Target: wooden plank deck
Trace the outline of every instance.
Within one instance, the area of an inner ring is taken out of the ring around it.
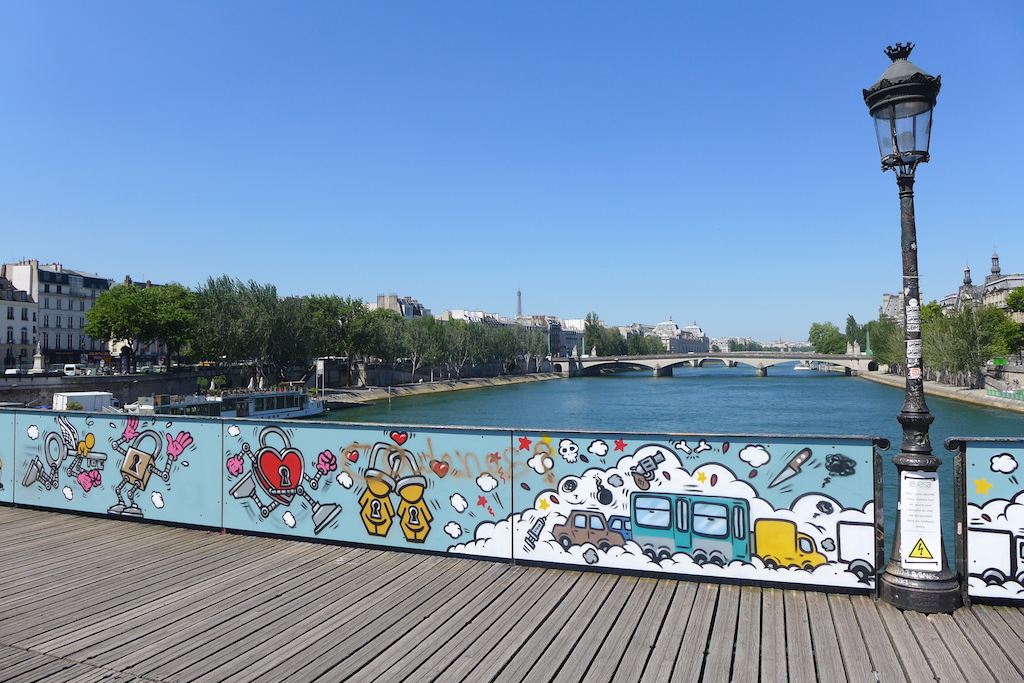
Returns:
[[[184,681],[555,681],[561,682],[762,681],[1024,681],[1024,609],[980,605],[948,615],[905,613],[865,597],[598,574],[216,533],[0,506],[0,682],[66,683]]]

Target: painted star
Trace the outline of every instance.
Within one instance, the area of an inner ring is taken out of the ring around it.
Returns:
[[[482,507],[486,507],[487,506],[487,502],[485,497],[483,496],[479,496],[477,505]]]
[[[617,451],[625,451],[627,444],[624,440],[619,439],[615,441],[615,445],[614,450]]]
[[[973,480],[976,487],[975,493],[978,493],[984,495],[988,494],[993,485],[983,478],[984,479],[975,479]]]
[[[539,509],[543,510],[541,511],[546,511],[550,506],[550,505],[547,500],[548,499],[541,499],[541,500],[538,505]]]
[[[550,445],[552,442],[552,438],[548,435],[544,434],[543,436],[542,434],[541,442],[546,445]]]
[[[527,437],[519,437],[519,450],[530,450],[532,443],[531,439]]]
[[[697,475],[697,480],[702,483],[703,483],[707,480],[707,476],[706,475],[703,471],[699,471]]]
[[[501,461],[501,456],[499,452],[495,452],[487,455],[488,462],[497,463]]]

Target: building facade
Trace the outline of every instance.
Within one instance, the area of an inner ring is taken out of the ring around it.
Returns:
[[[37,339],[37,319],[38,307],[27,291],[16,288],[6,277],[0,277],[0,310],[4,314],[3,365],[5,370],[16,368],[26,370],[32,367],[32,361]]]
[[[88,360],[90,354],[108,354],[107,343],[87,336],[84,331],[87,313],[99,295],[110,288],[112,281],[93,274],[64,268],[60,263],[41,264],[36,260],[27,260],[14,264],[3,264],[0,276],[7,280],[14,289],[24,291],[36,309],[36,337],[46,364],[80,363]]]
[[[976,305],[992,306],[1002,309],[1018,323],[1024,323],[1024,312],[1010,311],[1007,305],[1007,295],[1014,289],[1024,286],[1024,273],[1002,274],[998,254],[993,252],[990,273],[984,277],[983,283],[978,285],[973,284],[970,267],[965,267],[963,283],[956,292],[943,297],[940,303],[944,311],[954,311],[969,303]]]

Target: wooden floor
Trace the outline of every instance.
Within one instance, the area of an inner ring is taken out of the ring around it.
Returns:
[[[0,507],[0,681],[92,682],[97,681],[559,681],[936,681],[1024,681],[1024,611],[1015,608],[975,607],[947,615],[906,614],[867,598],[511,566],[503,564],[232,535],[4,507]]]

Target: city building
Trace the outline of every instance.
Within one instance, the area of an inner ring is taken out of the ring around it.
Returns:
[[[105,342],[88,337],[85,333],[86,313],[92,306],[99,295],[110,288],[112,281],[90,273],[64,268],[60,263],[40,264],[38,260],[25,260],[15,264],[3,264],[0,273],[16,290],[24,291],[35,305],[37,317],[37,338],[46,364],[56,364],[90,362],[90,355],[106,356],[108,350]]]
[[[668,321],[660,323],[653,328],[651,335],[660,339],[669,353],[706,353],[710,351],[710,340],[696,323],[681,329],[670,317]]]
[[[880,317],[884,316],[893,320],[901,327],[905,327],[905,295],[901,292],[897,294],[891,294],[887,293],[883,294],[883,300],[882,305],[879,310]]]
[[[16,288],[6,277],[0,277],[0,300],[4,317],[5,328],[3,360],[4,370],[18,368],[27,371],[32,365],[32,359],[37,339],[36,335],[38,307],[27,291]]]
[[[943,297],[940,303],[944,311],[953,311],[958,310],[967,303],[978,305],[993,306],[1003,309],[1018,323],[1024,323],[1024,313],[1010,311],[1006,302],[1007,296],[1013,289],[1024,286],[1024,274],[1017,273],[1009,274],[1002,274],[998,254],[994,253],[992,257],[992,262],[990,272],[984,279],[984,283],[977,285],[973,284],[969,266],[965,266],[963,283],[956,292]]]
[[[409,319],[422,316],[430,316],[432,312],[416,300],[409,297],[400,297],[393,293],[391,294],[378,294],[376,304],[368,303],[366,306],[367,310],[385,309],[394,311],[404,318]]]

